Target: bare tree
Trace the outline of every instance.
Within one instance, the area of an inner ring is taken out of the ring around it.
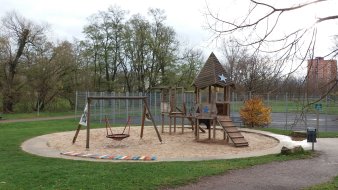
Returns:
[[[317,32],[322,29],[319,24],[338,19],[338,15],[326,15],[325,10],[317,13],[324,16],[315,18],[310,22],[294,18],[299,14],[302,14],[302,10],[313,7],[324,6],[322,5],[332,6],[333,0],[317,0],[303,1],[294,5],[294,1],[269,1],[268,3],[264,1],[249,0],[249,6],[247,12],[243,15],[233,20],[223,17],[209,8],[206,15],[208,27],[215,35],[215,39],[226,37],[235,37],[236,41],[240,46],[248,48],[254,53],[260,53],[269,54],[279,65],[288,64],[292,65],[292,69],[287,74],[286,78],[300,68],[303,63],[315,56],[317,44]],[[331,58],[336,55],[338,51],[338,46],[331,51],[326,53],[323,57],[327,57]],[[307,18],[310,20],[313,18]]]
[[[338,14],[327,15],[329,11],[321,10],[317,12],[318,16],[311,21],[312,17],[305,20],[298,19],[305,9],[320,7],[327,4],[326,10],[329,10],[330,6],[336,6],[334,0],[307,0],[293,1],[265,1],[249,0],[249,5],[247,11],[241,16],[235,18],[225,17],[208,7],[206,15],[208,27],[214,34],[216,39],[230,36],[235,37],[237,42],[240,46],[250,48],[254,55],[257,53],[270,54],[278,64],[292,64],[292,69],[284,76],[287,80],[295,71],[299,70],[304,62],[315,57],[318,45],[317,38],[318,31],[322,30],[321,24],[329,22],[335,24],[331,21],[338,20]],[[337,83],[337,80],[328,82],[334,85],[320,96],[317,101],[311,101],[307,100],[303,107],[303,111],[308,107],[324,98],[334,87]],[[338,45],[331,51],[329,50],[320,57],[332,58],[337,55],[338,49]],[[307,11],[314,11],[314,9]]]
[[[246,47],[239,46],[233,39],[227,41],[223,41],[222,45],[220,49],[225,57],[225,66],[232,81],[237,84],[236,91],[240,93],[244,93],[248,91],[255,93],[260,93],[269,92],[273,90],[276,83],[280,80],[281,72],[281,65],[277,64],[267,56],[262,56],[257,54],[251,55]]]
[[[290,73],[292,73],[299,68],[302,63],[315,56],[317,34],[320,29],[319,23],[327,22],[338,19],[338,15],[332,15],[314,18],[313,22],[311,18],[307,18],[312,22],[307,22],[296,18],[298,14],[302,14],[302,10],[313,7],[325,5],[330,6],[335,1],[325,0],[316,0],[304,1],[300,3],[294,4],[294,1],[278,1],[261,2],[254,0],[250,0],[248,10],[241,17],[232,19],[228,17],[224,17],[209,8],[206,14],[208,27],[215,35],[215,39],[230,36],[235,36],[238,44],[245,47],[252,48],[255,52],[271,54],[279,64],[290,63],[294,64]],[[323,57],[333,56],[338,51],[337,47],[330,52],[327,52]],[[327,14],[324,10],[317,14]],[[278,6],[285,6],[283,9]]]
[[[1,53],[0,58],[1,74],[2,78],[1,82],[2,92],[3,113],[13,112],[13,107],[16,101],[18,101],[19,95],[19,91],[22,86],[22,78],[17,77],[18,74],[20,74],[19,66],[23,61],[23,54],[36,46],[38,41],[45,37],[44,33],[46,29],[46,26],[41,26],[34,23],[22,17],[15,12],[9,12],[2,18],[0,28],[1,26],[0,40],[1,38]]]

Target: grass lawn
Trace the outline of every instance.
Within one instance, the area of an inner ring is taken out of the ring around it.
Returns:
[[[288,101],[288,102],[281,100],[272,100],[268,102],[265,99],[264,104],[267,106],[271,107],[272,112],[275,113],[284,113],[286,112],[293,113],[302,111],[303,102],[297,101]],[[329,102],[331,103],[326,104],[326,102],[317,102],[322,104],[322,109],[321,113],[334,115],[338,114],[338,104],[334,102]],[[232,102],[231,103],[231,111],[234,112],[239,112],[244,103],[243,101],[234,101]],[[308,106],[308,110],[307,108],[308,113],[316,113],[315,106],[314,104]]]
[[[69,116],[74,115],[74,111],[67,111],[63,112],[40,112],[38,116],[37,112],[27,113],[17,113],[5,114],[1,114],[2,119],[22,119],[39,118],[48,117],[65,116]]]
[[[320,184],[314,186],[306,189],[307,190],[337,190],[338,188],[338,176],[336,176],[331,182]]]
[[[74,130],[77,125],[73,119],[65,120],[43,121],[0,124],[0,189],[156,189],[164,187],[172,187],[189,183],[190,182],[197,181],[200,177],[221,174],[229,170],[248,167],[259,164],[270,163],[268,162],[308,158],[312,155],[308,152],[304,154],[287,156],[273,155],[251,158],[227,160],[199,161],[190,162],[136,163],[106,163],[83,161],[79,161],[51,158],[40,157],[26,153],[21,150],[20,145],[23,141],[36,136],[49,133]]]
[[[278,134],[285,135],[289,136],[291,134],[292,130],[285,130],[273,128],[256,128],[259,130],[266,131]],[[338,131],[331,132],[327,132],[323,131],[324,132],[319,132],[318,137],[319,138],[338,138]]]

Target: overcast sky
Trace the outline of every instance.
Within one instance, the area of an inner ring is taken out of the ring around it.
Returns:
[[[117,5],[124,10],[130,10],[130,15],[138,13],[146,16],[148,8],[157,8],[164,9],[167,17],[167,25],[172,26],[177,33],[180,41],[187,42],[194,47],[198,47],[205,50],[206,56],[212,51],[217,51],[214,43],[210,45],[211,34],[202,27],[207,24],[203,14],[206,9],[206,3],[216,12],[222,15],[235,17],[239,14],[244,14],[247,10],[247,5],[244,0],[237,1],[233,0],[141,0],[48,0],[0,0],[0,18],[7,12],[14,10],[23,16],[36,22],[48,22],[51,26],[52,36],[56,39],[64,40],[65,39],[72,41],[73,37],[80,39],[83,38],[82,32],[84,25],[88,24],[87,19],[90,15],[97,13],[100,10],[105,11],[111,6]],[[303,19],[304,21],[313,21],[315,17],[327,16],[333,12],[337,15],[338,0],[333,0],[329,6],[321,7],[322,6],[311,7],[306,11],[290,18],[285,24],[286,27],[292,27],[294,23],[292,19]],[[338,24],[336,20],[327,24],[322,24],[322,28],[319,32],[319,37],[317,41],[319,48],[317,57],[332,46],[330,40],[334,34],[338,34],[337,29]],[[279,1],[278,3],[290,2],[290,1]],[[309,12],[317,12],[313,14],[309,14]],[[294,0],[292,2],[297,2]]]

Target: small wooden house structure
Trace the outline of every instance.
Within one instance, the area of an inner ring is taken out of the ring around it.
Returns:
[[[198,106],[197,111],[196,118],[197,122],[196,129],[200,126],[198,121],[202,121],[209,120],[213,124],[214,128],[214,139],[215,137],[215,128],[216,124],[221,126],[224,131],[224,138],[230,139],[234,144],[236,146],[248,146],[248,142],[244,138],[244,137],[233,123],[230,117],[230,102],[231,88],[234,88],[234,84],[221,64],[215,55],[211,53],[205,64],[196,78],[193,83],[194,88],[195,86],[196,105]],[[196,139],[199,140],[199,130],[195,130]],[[210,126],[209,128],[209,139],[210,137]]]
[[[175,134],[176,132],[176,124],[177,118],[181,119],[182,131],[183,134],[184,130],[184,120],[186,116],[185,98],[184,94],[185,92],[183,87],[177,87],[164,86],[160,87],[157,87],[151,88],[156,90],[157,89],[161,90],[161,107],[162,133],[164,133],[164,124],[165,116],[168,116],[169,120],[169,134],[173,133],[172,132],[172,119],[173,121],[173,130]]]

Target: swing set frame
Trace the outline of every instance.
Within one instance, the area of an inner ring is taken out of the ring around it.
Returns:
[[[87,150],[89,148],[90,140],[90,115],[91,111],[90,107],[92,100],[114,100],[118,99],[123,100],[142,100],[143,102],[143,108],[141,124],[141,129],[140,138],[142,139],[143,137],[144,125],[146,117],[153,122],[152,123],[157,135],[160,142],[162,143],[162,139],[160,134],[158,130],[154,119],[149,108],[147,101],[147,96],[139,96],[129,97],[117,96],[113,97],[107,96],[101,97],[103,96],[88,96],[87,98],[88,108],[87,117],[86,136],[86,146]],[[80,129],[82,125],[79,125],[73,139],[73,143],[75,143],[77,137]]]

